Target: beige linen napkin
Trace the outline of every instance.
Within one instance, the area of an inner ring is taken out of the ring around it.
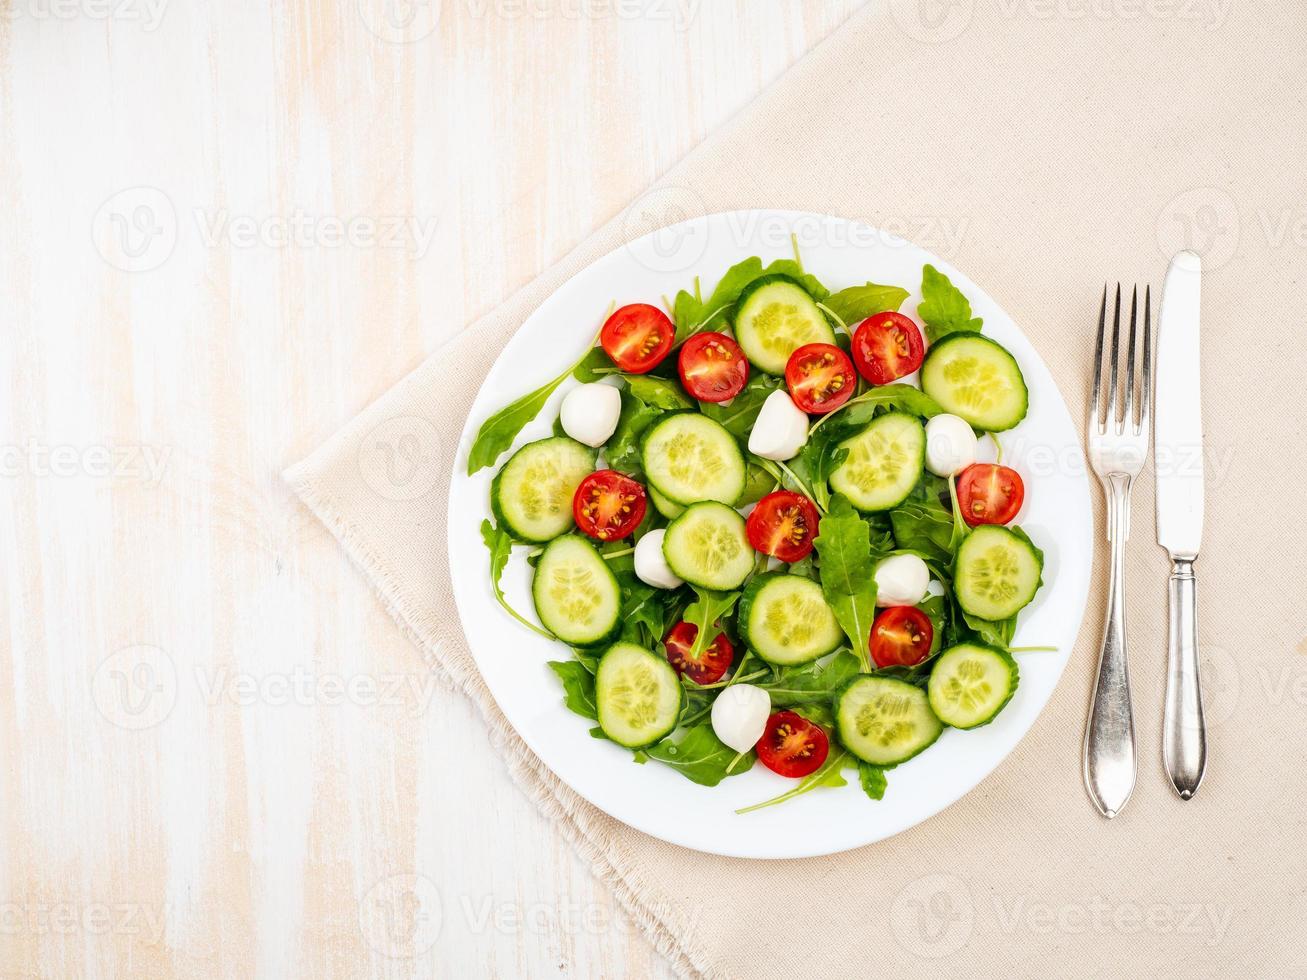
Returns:
[[[1307,741],[1307,630],[1302,611],[1304,317],[1307,17],[1297,6],[1205,0],[970,0],[941,5],[912,2],[868,7],[629,209],[558,265],[443,348],[286,476],[334,534],[426,657],[478,705],[519,782],[589,860],[661,951],[685,972],[714,976],[898,975],[934,970],[995,975],[1301,975],[1307,968],[1303,783]],[[970,795],[931,821],[886,842],[829,858],[766,863],[708,857],[648,838],[597,812],[554,778],[513,734],[475,670],[450,599],[450,578],[468,558],[446,554],[445,511],[449,468],[475,388],[506,338],[551,291],[590,261],[651,227],[701,212],[784,206],[849,216],[898,232],[954,262],[1010,312],[1045,358],[1078,420],[1085,401],[1094,315],[1104,278],[1160,282],[1168,255],[1185,246],[1204,253],[1204,406],[1207,431],[1207,535],[1198,573],[1211,745],[1208,778],[1192,803],[1176,801],[1161,771],[1159,733],[1164,678],[1166,557],[1154,544],[1151,476],[1136,486],[1129,597],[1140,780],[1131,805],[1111,824],[1096,816],[1080,785],[1079,747],[1102,610],[1102,554],[1080,643],[1052,701],[1017,751]]]

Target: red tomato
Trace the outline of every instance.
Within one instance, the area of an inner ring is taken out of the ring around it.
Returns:
[[[826,761],[829,751],[829,738],[822,728],[793,711],[783,710],[770,715],[762,737],[756,746],[757,757],[771,770],[785,777],[802,778],[817,770]]]
[[[855,392],[857,380],[853,364],[843,350],[832,344],[814,343],[801,346],[792,353],[786,365],[785,374],[786,383],[793,401],[803,411],[810,414],[826,414],[842,406]]]
[[[656,307],[646,304],[631,304],[618,309],[605,321],[600,334],[600,343],[607,354],[622,371],[635,374],[647,373],[659,364],[669,353],[674,342],[675,328],[667,315]]]
[[[933,624],[925,613],[913,606],[896,606],[886,608],[878,614],[872,626],[869,645],[870,655],[878,667],[903,666],[913,666],[923,661],[929,653],[933,640]]]
[[[1007,524],[1018,514],[1024,499],[1024,486],[1020,475],[1011,468],[997,464],[977,463],[966,468],[957,478],[957,491],[963,519],[971,526],[986,524]]]
[[[638,482],[614,470],[609,469],[594,472],[585,477],[577,488],[573,501],[574,518],[579,528],[588,536],[607,542],[627,537],[639,526],[646,513],[647,501],[645,488]]]
[[[749,364],[738,344],[724,333],[706,332],[691,336],[681,347],[679,355],[679,374],[685,390],[693,397],[701,401],[720,402],[733,398],[744,388],[749,376]]]
[[[698,627],[692,623],[681,620],[664,638],[667,660],[679,675],[686,675],[697,684],[710,684],[722,679],[734,659],[734,647],[725,633],[719,633],[712,642],[696,657],[691,657],[691,650],[698,633]]]
[[[812,552],[819,527],[819,516],[815,504],[805,496],[789,490],[779,490],[762,497],[746,520],[747,539],[755,550],[785,562],[798,562]]]
[[[921,332],[913,321],[898,312],[887,311],[873,315],[861,322],[854,332],[852,350],[858,370],[867,381],[877,385],[887,384],[914,372],[921,366],[924,356],[924,347]]]

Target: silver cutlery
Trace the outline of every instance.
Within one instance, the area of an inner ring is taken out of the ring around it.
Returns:
[[[1093,385],[1087,426],[1090,464],[1102,483],[1107,503],[1107,535],[1111,548],[1107,611],[1096,679],[1084,740],[1084,779],[1088,793],[1103,817],[1113,818],[1127,803],[1135,784],[1137,767],[1127,653],[1125,586],[1125,549],[1130,527],[1130,492],[1147,458],[1150,434],[1151,326],[1150,318],[1151,292],[1147,288],[1139,317],[1137,287],[1132,289],[1123,385],[1119,385],[1121,338],[1121,289],[1118,283],[1113,308],[1107,389],[1104,395],[1102,380],[1108,305],[1107,287],[1103,293],[1096,345]],[[1136,393],[1136,360],[1140,348],[1142,353],[1138,398]]]
[[[1173,564],[1169,580],[1169,642],[1163,737],[1164,769],[1181,800],[1191,799],[1203,778],[1206,762],[1206,737],[1198,663],[1196,589],[1193,565],[1200,549],[1203,519],[1203,444],[1200,399],[1200,257],[1184,250],[1174,257],[1168,270],[1159,311],[1155,418],[1154,425],[1157,541],[1169,554]]]

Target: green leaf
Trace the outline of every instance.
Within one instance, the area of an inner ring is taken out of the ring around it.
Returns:
[[[973,318],[969,301],[951,282],[947,276],[928,264],[924,267],[921,290],[923,298],[917,309],[917,315],[925,325],[926,339],[932,343],[950,333],[962,331],[980,332],[984,321],[980,318]]]
[[[600,346],[594,346],[572,370],[572,376],[582,383],[596,382],[616,372],[617,368],[605,350]]]
[[[951,565],[953,556],[952,542],[954,530],[954,519],[950,509],[942,501],[948,494],[948,481],[929,473],[923,473],[922,478],[906,500],[889,512],[894,538],[898,548],[916,551],[945,566]]]
[[[736,810],[736,814],[742,814],[782,803],[820,787],[836,787],[848,785],[841,771],[849,758],[848,753],[842,750],[832,752],[825,763],[817,770],[805,778],[793,789],[769,800]]]
[[[860,760],[858,766],[860,784],[867,796],[874,800],[882,800],[887,787],[887,781],[885,775],[885,769]]]
[[[742,593],[736,592],[720,592],[693,586],[697,599],[687,607],[682,616],[683,620],[692,624],[697,628],[697,634],[688,655],[691,659],[697,659],[714,640],[721,630],[718,625],[734,608]]]
[[[634,476],[642,476],[642,466],[640,454],[640,444],[641,436],[655,420],[664,414],[664,410],[643,402],[628,391],[622,391],[621,396],[621,409],[617,426],[604,451],[609,467]]]
[[[758,686],[769,692],[773,706],[781,707],[829,701],[836,691],[855,676],[859,671],[859,659],[847,650],[842,650],[827,662],[820,661],[798,667],[788,668],[780,671],[774,680],[756,682]]]
[[[700,785],[715,786],[729,775],[736,775],[748,771],[755,757],[751,751],[728,774],[726,769],[735,760],[737,753],[720,741],[712,731],[711,723],[703,722],[685,730],[678,739],[668,738],[645,750],[647,755],[675,769],[688,779]]]
[[[841,495],[836,495],[821,522],[815,545],[820,558],[819,565],[823,592],[860,663],[869,671],[868,646],[875,609],[876,588],[870,538],[870,525],[857,512],[850,501]]]
[[[552,634],[527,620],[509,605],[499,582],[510,556],[513,543],[507,532],[497,529],[491,520],[487,519],[482,522],[480,529],[483,541],[490,553],[490,574],[492,587],[496,600],[501,607],[520,623],[538,634],[549,639],[554,639]]]
[[[594,676],[582,663],[575,661],[551,661],[547,664],[561,680],[564,688],[564,703],[568,709],[581,716],[591,720],[597,720],[597,711]]]
[[[747,445],[750,432],[766,399],[781,386],[782,380],[756,373],[748,382],[743,390],[727,405],[716,403],[700,402],[700,409],[704,415],[720,423],[743,445]]]
[[[764,275],[782,274],[793,277],[819,302],[824,301],[830,294],[828,289],[815,277],[805,272],[800,264],[792,259],[778,259],[764,267],[761,258],[752,255],[726,270],[710,295],[705,299],[684,290],[678,292],[673,303],[673,319],[676,326],[676,343],[681,343],[689,336],[706,328],[720,316],[724,310],[736,303],[740,294],[750,283]]]
[[[825,305],[845,323],[850,331],[861,321],[874,314],[887,311],[897,311],[909,294],[907,290],[897,286],[880,285],[868,282],[863,285],[844,288],[825,299]]]
[[[804,270],[800,263],[792,259],[778,259],[769,264],[762,272],[763,275],[785,275],[797,280],[816,302],[825,302],[830,296],[830,290],[815,277]]]
[[[668,379],[647,375],[637,375],[623,374],[622,378],[626,381],[631,395],[648,406],[666,410],[688,409],[695,407],[696,402],[688,396],[677,382]]]

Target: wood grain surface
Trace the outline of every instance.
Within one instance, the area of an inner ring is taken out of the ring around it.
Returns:
[[[291,497],[278,475],[467,323],[566,252],[843,21],[858,4],[679,0],[351,0],[283,5],[173,0],[0,0],[0,479],[0,831],[0,971],[10,977],[663,976],[668,969],[513,784],[469,704],[438,687],[325,531]]]

